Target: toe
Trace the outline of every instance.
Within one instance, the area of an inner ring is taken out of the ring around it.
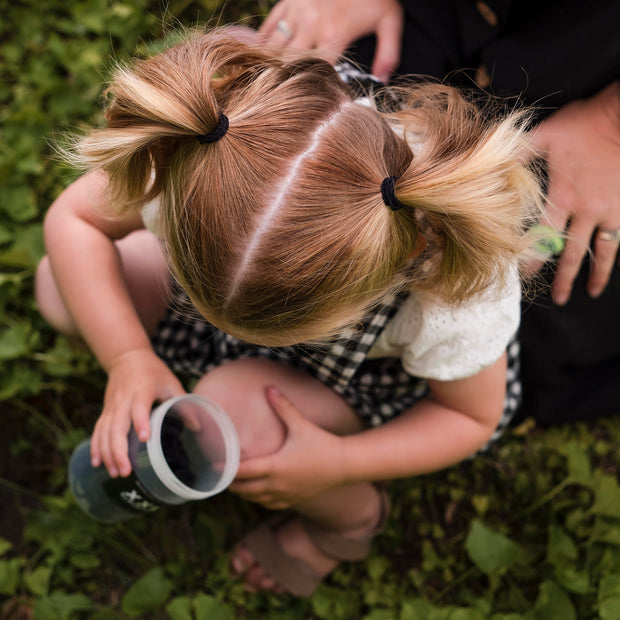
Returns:
[[[263,568],[257,565],[254,565],[246,571],[244,578],[246,582],[251,586],[258,589],[270,589],[268,585],[275,585],[274,580],[265,572]]]
[[[231,566],[234,573],[238,575],[242,575],[254,565],[254,559],[250,551],[246,547],[242,546],[234,550],[231,560]]]

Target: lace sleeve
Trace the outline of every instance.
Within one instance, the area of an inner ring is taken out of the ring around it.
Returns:
[[[448,305],[429,293],[418,293],[410,295],[392,321],[386,327],[377,344],[379,348],[401,356],[404,369],[414,376],[445,381],[465,378],[473,375],[496,361],[502,354],[518,328],[520,320],[520,282],[515,266],[503,287],[493,287],[480,296],[460,305]]]

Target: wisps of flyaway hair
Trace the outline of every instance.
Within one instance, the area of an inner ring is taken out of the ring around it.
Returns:
[[[213,324],[242,339],[270,346],[321,340],[356,321],[388,292],[403,286],[430,290],[455,304],[483,290],[503,274],[506,266],[527,248],[526,226],[538,216],[541,203],[539,184],[531,167],[532,151],[524,128],[526,119],[519,111],[492,119],[456,90],[439,84],[413,84],[401,88],[402,109],[389,113],[355,103],[351,92],[328,63],[307,53],[271,49],[241,41],[226,27],[193,35],[157,55],[117,69],[108,89],[107,124],[77,141],[74,156],[84,167],[103,169],[108,176],[111,200],[117,210],[138,209],[155,197],[160,201],[159,218],[173,273],[199,311]],[[393,197],[403,208],[388,208],[380,189],[385,178],[394,176]],[[198,138],[218,130],[224,113],[229,123],[220,139],[204,144]],[[432,239],[420,257],[413,259],[423,229]]]

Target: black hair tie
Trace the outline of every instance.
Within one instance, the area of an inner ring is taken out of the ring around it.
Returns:
[[[400,177],[390,176],[384,179],[381,184],[381,193],[384,203],[393,211],[397,211],[406,206],[399,201],[396,197],[394,187],[395,181]]]
[[[229,127],[229,121],[227,117],[221,112],[219,113],[218,126],[214,130],[207,134],[197,136],[198,141],[202,144],[209,144],[220,140],[226,133]]]

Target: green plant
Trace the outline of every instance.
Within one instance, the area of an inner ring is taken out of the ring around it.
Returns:
[[[156,49],[163,34],[181,24],[248,19],[267,10],[266,1],[114,0],[0,2],[0,400],[4,434],[0,435],[0,537],[0,619],[69,620],[109,620],[125,618],[188,620],[246,618],[272,620],[326,619],[333,620],[579,620],[620,618],[620,490],[618,486],[620,428],[617,418],[544,431],[526,425],[512,432],[488,453],[437,474],[395,483],[391,488],[395,512],[366,562],[341,566],[309,601],[248,592],[228,574],[228,551],[246,529],[264,517],[264,512],[227,494],[114,526],[97,524],[79,511],[66,488],[67,462],[73,448],[87,435],[98,413],[105,379],[87,350],[52,332],[38,315],[32,293],[33,273],[42,254],[41,221],[46,208],[75,174],[53,159],[51,144],[66,130],[100,120],[98,101],[105,76],[114,60]]]

